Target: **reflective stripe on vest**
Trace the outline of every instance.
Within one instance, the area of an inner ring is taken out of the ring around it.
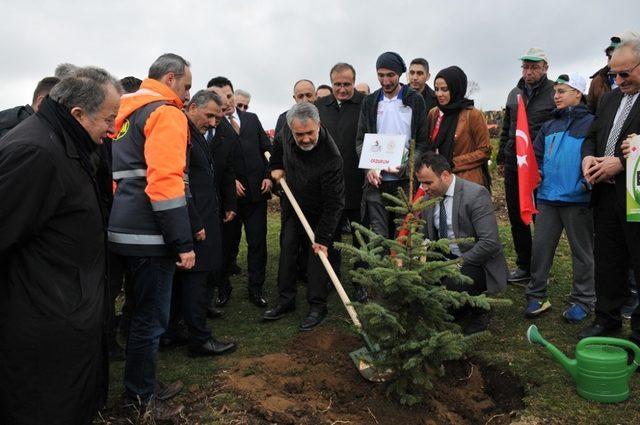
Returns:
[[[154,212],[162,211],[176,208],[181,207],[186,205],[186,200],[185,196],[181,196],[173,199],[151,202],[151,205]]]
[[[147,169],[131,169],[133,170],[129,170],[119,171],[113,172],[112,176],[113,180],[118,180],[122,179],[127,178],[146,177],[147,173]]]
[[[162,235],[134,234],[119,233],[108,231],[108,240],[115,243],[135,245],[164,245],[165,243],[164,239]]]

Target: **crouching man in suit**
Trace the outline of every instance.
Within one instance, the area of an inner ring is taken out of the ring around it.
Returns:
[[[427,208],[422,215],[426,223],[424,232],[426,237],[432,240],[462,238],[471,238],[475,242],[466,244],[451,244],[451,257],[464,259],[460,272],[474,280],[471,285],[450,281],[444,282],[449,290],[466,291],[472,295],[478,295],[482,293],[495,294],[499,292],[506,286],[507,276],[507,267],[499,236],[496,218],[490,194],[484,186],[456,177],[452,172],[449,163],[443,156],[427,151],[416,162],[416,177],[430,198],[442,197],[441,201]],[[462,332],[467,335],[485,330],[488,326],[490,316],[488,311],[472,308]]]

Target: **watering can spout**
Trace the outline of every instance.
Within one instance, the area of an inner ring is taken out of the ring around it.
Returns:
[[[544,346],[563,367],[572,377],[575,381],[577,374],[577,360],[569,358],[556,347],[544,339],[539,332],[536,325],[531,325],[527,331],[527,338],[531,344],[536,343]]]

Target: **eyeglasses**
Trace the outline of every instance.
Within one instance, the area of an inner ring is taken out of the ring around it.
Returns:
[[[238,108],[244,111],[248,110],[249,109],[249,105],[248,104],[238,103],[236,104],[237,108]]]
[[[633,70],[640,65],[640,62],[637,64],[632,68],[626,71],[616,72],[608,72],[608,76],[615,78],[618,76],[623,79],[627,79],[630,75]]]

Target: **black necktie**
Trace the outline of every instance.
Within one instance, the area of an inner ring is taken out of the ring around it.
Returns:
[[[448,231],[447,218],[445,204],[446,195],[445,194],[439,204],[440,208],[439,215],[439,238],[441,239],[448,238]]]
[[[213,134],[213,130],[211,129],[209,129],[206,134],[206,141],[210,144],[214,136]]]

